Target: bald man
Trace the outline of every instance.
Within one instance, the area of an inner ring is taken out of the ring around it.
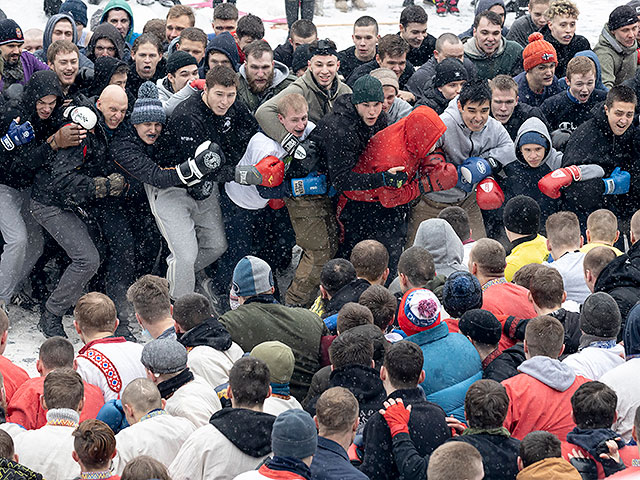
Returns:
[[[137,456],[144,455],[151,456],[168,467],[189,435],[196,430],[195,424],[185,418],[171,415],[164,410],[165,400],[161,399],[161,395],[155,384],[147,378],[139,378],[128,384],[122,395],[121,401],[126,418],[130,426],[122,430],[116,435],[117,455],[114,461],[114,468],[117,475],[121,475],[126,463]]]
[[[61,277],[57,286],[47,301],[38,326],[45,336],[67,336],[62,325],[62,317],[81,295],[85,286],[97,271],[101,261],[99,254],[85,222],[89,218],[98,225],[105,243],[106,262],[106,292],[116,304],[120,321],[117,334],[133,340],[128,325],[131,308],[126,299],[126,290],[133,281],[134,244],[126,216],[119,198],[127,186],[124,178],[117,170],[116,163],[109,161],[109,141],[121,124],[127,108],[127,95],[121,87],[114,85],[106,88],[98,101],[97,109],[87,105],[76,106],[72,104],[64,111],[67,121],[76,123],[86,130],[86,135],[77,146],[58,150],[53,161],[37,172],[32,192],[31,210],[38,223],[48,231],[69,256],[71,263]]]

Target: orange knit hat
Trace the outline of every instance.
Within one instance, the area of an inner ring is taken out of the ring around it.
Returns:
[[[539,32],[535,32],[528,36],[528,44],[523,51],[523,62],[524,70],[528,71],[541,64],[554,62],[557,66],[557,56],[555,48],[548,42],[544,40],[543,35]]]

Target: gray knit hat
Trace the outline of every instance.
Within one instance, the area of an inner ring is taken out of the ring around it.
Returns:
[[[615,300],[608,294],[604,292],[596,292],[587,297],[582,306],[580,314],[580,328],[583,333],[603,338],[616,338],[619,332],[621,325],[621,316],[619,308]]]
[[[135,102],[131,116],[131,123],[135,125],[147,122],[154,122],[165,123],[166,119],[166,115],[159,97],[158,90],[155,84],[149,81],[145,81],[140,87],[138,91],[138,97]]]
[[[280,414],[276,419],[272,428],[272,450],[275,456],[302,459],[314,455],[317,447],[317,432],[315,423],[310,414],[303,410],[299,409],[291,409]]]

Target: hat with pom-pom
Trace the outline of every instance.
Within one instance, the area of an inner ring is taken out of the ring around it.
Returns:
[[[147,122],[152,122],[165,123],[166,119],[166,115],[162,103],[159,99],[158,89],[156,85],[149,81],[145,81],[140,87],[138,91],[138,97],[135,102],[131,116],[131,123],[135,125]]]
[[[528,45],[522,50],[524,71],[528,71],[541,64],[550,63],[558,64],[556,49],[548,42],[544,38],[540,32],[535,32],[528,36]]]
[[[398,313],[398,322],[401,329],[409,336],[433,328],[440,324],[441,320],[441,305],[435,294],[430,290],[423,288],[416,288],[406,292],[401,301]]]

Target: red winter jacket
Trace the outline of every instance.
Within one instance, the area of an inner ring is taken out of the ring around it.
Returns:
[[[433,167],[425,160],[432,148],[445,131],[446,127],[435,111],[426,106],[419,106],[406,117],[380,131],[371,138],[365,150],[360,156],[357,164],[352,170],[357,173],[372,173],[383,172],[393,167],[404,166],[404,171],[411,180],[400,188],[384,187],[363,191],[345,191],[343,195],[352,200],[370,202],[379,202],[385,207],[389,208],[405,204],[416,198],[420,195],[419,183],[421,174]]]

